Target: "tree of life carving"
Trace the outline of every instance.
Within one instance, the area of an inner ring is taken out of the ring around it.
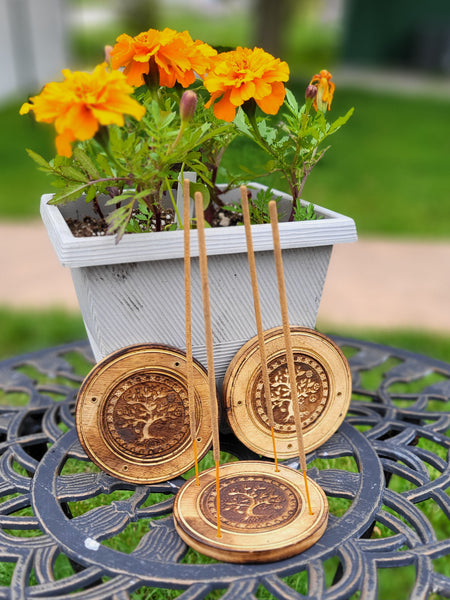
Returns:
[[[189,417],[187,407],[187,390],[176,381],[164,375],[146,374],[133,376],[122,382],[112,393],[106,404],[106,413],[109,431],[113,438],[120,446],[128,451],[142,455],[154,457],[167,453],[183,444],[188,437],[189,429]]]
[[[322,366],[312,358],[296,354],[294,357],[296,373],[297,391],[303,428],[314,422],[323,410],[328,400],[329,385],[327,376]],[[295,430],[295,422],[288,371],[286,362],[284,358],[275,360],[268,364],[271,389],[271,398],[276,431],[288,432]],[[254,392],[253,396],[256,409],[256,413],[266,426],[268,426],[266,403],[263,391],[262,375],[258,374],[253,388]]]
[[[228,480],[222,481],[220,485],[221,499],[221,518],[223,523],[231,529],[241,530],[264,529],[271,528],[287,523],[295,517],[299,508],[299,504],[295,494],[288,486],[277,481],[261,476],[244,476],[240,477],[233,477]],[[213,522],[216,517],[216,496],[215,491],[212,487],[206,496],[207,500],[205,506]]]

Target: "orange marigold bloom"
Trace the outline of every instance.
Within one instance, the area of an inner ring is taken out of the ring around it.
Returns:
[[[323,68],[319,73],[314,75],[309,85],[316,85],[317,89],[317,94],[314,100],[313,105],[316,110],[320,110],[323,112],[329,110],[332,101],[335,88],[335,84],[331,80],[333,75]]]
[[[289,79],[289,68],[286,62],[276,59],[271,55],[260,48],[251,49],[239,47],[235,50],[219,54],[214,60],[212,68],[204,80],[204,84],[211,95],[206,107],[214,103],[214,113],[217,118],[229,122],[233,120],[236,112],[236,108],[253,98],[262,111],[268,114],[276,114],[284,101],[285,93],[284,83]]]
[[[191,85],[195,80],[196,74],[203,76],[210,66],[211,58],[218,53],[211,46],[198,40],[194,42],[187,31],[180,33],[166,27],[163,31],[151,29],[134,37],[124,34],[119,36],[111,53],[112,67],[116,69],[123,67],[129,83],[137,87],[144,83],[144,76],[158,72],[159,79],[156,84],[172,88],[177,81],[184,87]]]
[[[127,82],[125,76],[119,71],[110,71],[104,63],[97,66],[92,73],[66,70],[62,71],[65,79],[61,82],[54,82],[47,84],[39,95],[31,98],[29,102],[23,104],[20,110],[20,114],[25,114],[32,110],[37,121],[50,123],[54,122],[55,128],[57,133],[56,144],[58,154],[69,157],[72,155],[71,143],[77,139],[81,141],[92,138],[96,133],[101,125],[115,124],[119,126],[124,126],[124,114],[129,114],[139,120],[143,117],[146,109],[130,96],[134,90]]]

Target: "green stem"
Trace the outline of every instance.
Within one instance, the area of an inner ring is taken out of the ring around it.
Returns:
[[[184,132],[186,126],[186,122],[182,122],[176,138],[175,139],[172,145],[168,148],[167,153],[168,156],[175,148],[178,144]]]
[[[183,229],[183,227],[181,217],[179,213],[177,205],[172,192],[172,189],[169,182],[168,178],[166,176],[165,181],[165,183],[171,199],[173,207],[179,223],[181,229]]]

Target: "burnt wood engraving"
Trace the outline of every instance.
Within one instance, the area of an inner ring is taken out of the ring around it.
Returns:
[[[110,355],[96,365],[85,379],[78,395],[76,411],[76,425],[81,444],[92,461],[103,470],[116,477],[135,483],[149,483],[162,481],[188,471],[195,463],[190,422],[190,403],[186,375],[186,360],[185,353],[167,346],[144,344],[126,348]],[[194,385],[192,402],[195,412],[195,434],[199,459],[205,455],[211,443],[211,422],[209,406],[208,381],[206,371],[199,363],[194,362]]]
[[[297,396],[299,405],[305,451],[309,452],[324,443],[337,429],[344,419],[351,398],[351,378],[349,366],[343,354],[330,338],[310,329],[291,326],[290,333],[296,378]],[[223,393],[227,417],[233,432],[245,445],[258,454],[273,458],[273,449],[258,339],[255,337],[248,341],[238,352],[229,366],[224,380]],[[294,415],[294,407],[291,400],[291,388],[283,332],[281,328],[274,328],[264,332],[264,342],[267,368],[270,386],[270,398],[273,415],[273,427],[276,440],[277,453],[280,458],[292,458],[299,452]]]
[[[243,531],[263,530],[269,531],[291,523],[299,513],[302,503],[294,488],[288,484],[266,476],[259,475],[249,476],[233,476],[220,480],[221,508],[221,522],[228,530]],[[201,509],[204,515],[214,526],[217,518],[217,510],[215,485],[210,485],[205,490],[201,498]]]
[[[204,471],[200,474],[198,486],[194,478],[185,483],[176,496],[174,506],[174,520],[176,529],[183,540],[196,550],[216,559],[239,563],[265,562],[287,558],[305,550],[315,543],[324,533],[328,519],[328,503],[324,492],[316,482],[308,478],[308,486],[312,511],[308,510],[305,479],[301,473],[289,467],[278,465],[278,472],[274,463],[255,460],[220,464],[220,500],[221,536],[217,529],[217,502],[215,468]]]
[[[294,360],[297,378],[296,382],[302,423],[304,429],[313,424],[323,411],[329,399],[329,386],[328,377],[322,365],[312,357],[294,352]],[[293,408],[290,398],[291,394],[287,366],[284,355],[269,362],[268,369],[271,388],[271,398],[276,432],[295,432],[295,426]],[[266,399],[264,393],[261,369],[255,372],[255,376],[251,386],[250,399],[253,405],[254,413],[265,426],[269,426],[267,415]]]
[[[105,402],[103,412],[103,425],[106,432],[110,435],[113,442],[120,449],[138,456],[157,458],[177,450],[189,440],[190,433],[189,424],[189,406],[186,386],[182,385],[175,379],[161,373],[143,371],[122,380],[109,395]]]

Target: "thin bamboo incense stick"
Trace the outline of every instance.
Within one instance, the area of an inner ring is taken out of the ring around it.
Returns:
[[[190,182],[188,178],[183,181],[183,216],[184,238],[184,272],[185,306],[185,323],[186,345],[186,358],[187,380],[191,438],[193,446],[196,483],[199,486],[198,452],[197,454],[197,431],[195,397],[192,348],[192,321],[191,298],[191,267],[190,244]]]
[[[255,318],[256,322],[262,374],[264,395],[266,402],[267,415],[271,432],[275,465],[275,470],[279,472],[274,431],[274,422],[270,383],[267,365],[267,358],[265,348],[260,302],[255,259],[250,219],[247,191],[246,186],[241,186],[241,202],[246,236],[247,250],[253,297]]]
[[[288,311],[283,266],[279,234],[277,208],[275,201],[269,201],[269,210],[274,246],[274,253],[277,277],[279,296],[285,345],[289,379],[290,383],[291,397],[296,429],[298,444],[300,465],[303,472],[308,503],[309,512],[312,513],[306,474],[307,466],[303,438],[302,424],[299,406],[294,359],[290,334]]]
[[[207,360],[210,406],[212,431],[213,449],[213,457],[215,462],[216,472],[216,498],[217,520],[217,537],[221,538],[220,499],[219,464],[220,458],[219,425],[218,424],[219,420],[217,400],[213,351],[213,341],[211,321],[207,258],[204,228],[203,199],[201,192],[195,192],[195,209],[198,234],[199,256],[205,331],[205,340],[207,355]]]

